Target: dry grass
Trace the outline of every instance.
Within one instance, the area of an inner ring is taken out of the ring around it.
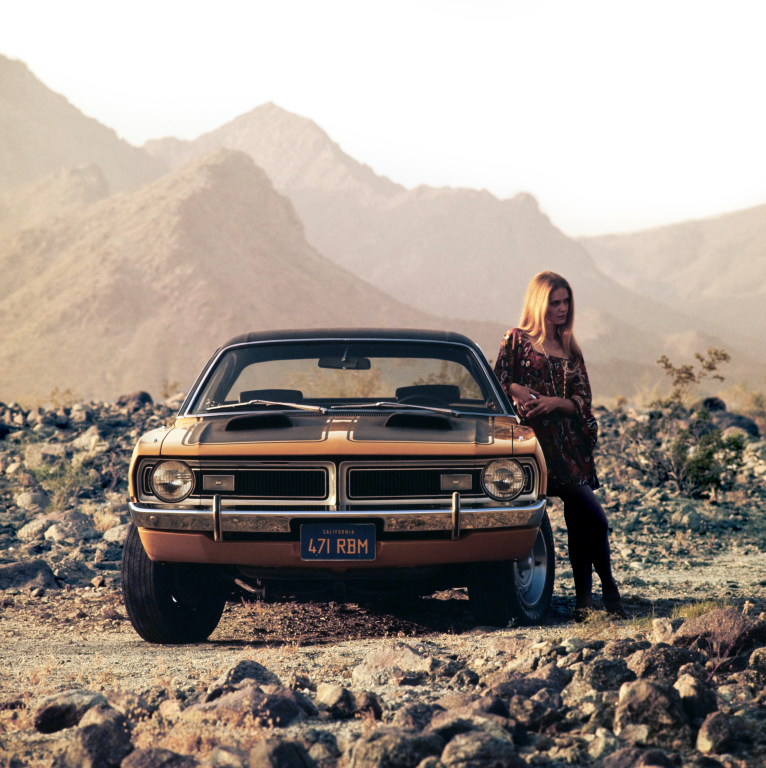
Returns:
[[[709,600],[680,605],[675,606],[671,614],[671,618],[696,618],[717,609],[733,608],[733,604],[729,600],[722,599],[720,600]]]
[[[99,532],[103,533],[115,526],[120,524],[120,518],[111,513],[108,508],[100,508],[95,510],[92,515],[94,528]]]

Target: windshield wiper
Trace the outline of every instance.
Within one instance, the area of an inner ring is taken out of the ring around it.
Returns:
[[[423,410],[429,412],[438,413],[456,417],[463,415],[463,413],[451,409],[429,406],[418,405],[409,403],[401,403],[386,401],[379,401],[374,403],[368,403],[361,405],[341,405],[331,406],[330,410],[342,409],[349,410],[363,410],[368,408],[385,407],[399,409],[408,409]]]
[[[315,406],[292,403],[287,403],[258,399],[254,399],[249,401],[238,403],[224,404],[207,408],[206,411],[209,411],[228,408],[235,408],[253,405],[271,405],[302,410],[315,412],[323,414],[327,414],[327,409],[319,406]]]

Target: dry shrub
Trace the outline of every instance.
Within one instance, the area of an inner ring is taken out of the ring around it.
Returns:
[[[103,533],[115,526],[120,524],[120,518],[114,515],[110,510],[110,508],[98,508],[92,513],[94,527],[99,533]]]

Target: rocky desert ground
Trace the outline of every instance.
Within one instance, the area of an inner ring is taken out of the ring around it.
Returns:
[[[650,460],[664,438],[651,424],[686,428],[693,414],[633,408],[600,409],[599,494],[611,518],[614,566],[631,619],[614,622],[599,610],[581,625],[572,622],[573,593],[562,510],[555,501],[550,512],[557,543],[557,580],[552,612],[543,627],[477,627],[464,590],[362,604],[280,599],[271,602],[233,593],[220,625],[208,643],[179,647],[147,645],[132,631],[120,599],[120,555],[127,528],[126,469],[134,441],[141,432],[172,420],[178,399],[157,403],[139,393],[112,404],[91,401],[46,409],[0,403],[0,747],[0,766],[188,766],[362,768],[449,768],[596,765],[612,768],[636,766],[762,766],[766,758],[766,447],[752,422],[720,409],[709,414],[711,424],[745,442],[726,489],[714,496],[690,493],[658,475]]]

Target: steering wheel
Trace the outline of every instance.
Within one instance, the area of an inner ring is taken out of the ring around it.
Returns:
[[[429,395],[422,395],[414,394],[398,400],[399,403],[417,405],[446,408],[450,408],[450,404],[447,401],[440,398]]]

